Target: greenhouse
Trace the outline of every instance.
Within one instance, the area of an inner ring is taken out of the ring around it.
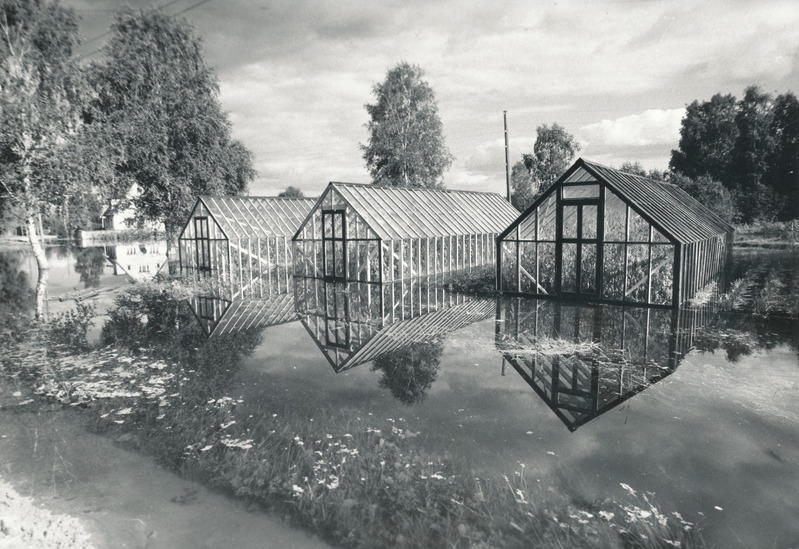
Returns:
[[[299,228],[294,238],[295,275],[320,278],[329,281],[393,282],[421,276],[437,275],[495,264],[495,237],[518,216],[518,211],[498,194],[447,190],[415,189],[344,183],[330,183],[313,210]]]
[[[292,256],[291,238],[313,207],[316,199],[264,197],[199,197],[179,237],[180,276],[206,279],[222,291],[228,299],[269,297],[275,293],[291,292]]]
[[[567,297],[620,304],[644,304],[678,306],[693,298],[697,292],[722,278],[729,263],[733,228],[677,186],[630,174],[580,159],[498,237],[497,279],[498,289],[507,294]]]
[[[703,308],[672,308],[606,305],[587,307],[541,299],[509,298],[500,300],[496,318],[496,345],[503,354],[502,369],[510,365],[571,431],[612,409],[674,372],[685,355],[692,349],[696,330],[708,324],[711,314]]]
[[[360,282],[339,283],[295,276],[295,304],[300,320],[335,371],[339,372],[385,356],[414,344],[421,343],[487,318],[494,317],[496,306],[494,299],[479,299],[472,296],[449,293],[436,277],[425,277],[383,284]]]

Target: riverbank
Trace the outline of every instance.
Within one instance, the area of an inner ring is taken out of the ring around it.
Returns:
[[[90,536],[81,521],[65,514],[55,514],[37,504],[33,498],[22,496],[0,476],[0,549],[14,549],[23,547],[27,549],[94,549],[89,540]]]

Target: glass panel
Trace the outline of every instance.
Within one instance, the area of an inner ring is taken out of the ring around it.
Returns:
[[[324,275],[327,276],[334,276],[334,270],[333,263],[334,265],[333,241],[324,241],[324,260],[325,258]]]
[[[649,246],[641,244],[633,244],[628,245],[627,260],[627,274],[626,301],[641,302],[646,302],[648,282],[648,271],[649,267],[648,256]]]
[[[539,221],[539,240],[555,241],[556,209],[556,194],[552,193],[537,209],[537,214]]]
[[[400,280],[402,277],[402,266],[400,260],[400,250],[402,245],[402,241],[396,240],[392,242],[392,247],[393,253],[392,257],[393,271],[393,280],[396,281]]]
[[[342,225],[343,215],[335,212],[332,216],[333,220],[333,237],[338,239],[343,238]]]
[[[563,232],[563,238],[577,238],[577,216],[578,206],[574,205],[565,205],[563,208],[563,218],[562,222]]]
[[[580,292],[592,294],[596,292],[596,268],[597,244],[582,244],[581,254],[581,269]]]
[[[520,245],[520,261],[521,265],[520,284],[520,291],[529,294],[537,293],[537,287],[535,282],[536,272],[536,246],[535,242],[522,242]]]
[[[555,243],[543,243],[538,245],[538,259],[539,263],[538,267],[539,273],[539,282],[546,292],[550,294],[554,292],[555,286],[554,282],[555,278]]]
[[[344,278],[345,274],[345,250],[343,241],[334,241],[335,249],[334,247],[335,257],[335,277],[340,278]]]
[[[657,246],[652,246],[652,263],[653,267],[652,278],[651,302],[657,304],[672,304],[674,247],[669,245],[659,245]]]
[[[666,243],[670,241],[659,231],[654,227],[652,227],[652,242],[661,242]]]
[[[605,188],[604,227],[604,241],[616,241],[621,242],[625,241],[626,213],[626,205],[620,198],[607,188]]]
[[[322,219],[324,232],[324,238],[332,238],[333,234],[333,215],[329,213],[323,213]]]
[[[593,185],[575,185],[577,186],[565,185],[562,187],[564,199],[591,198],[599,198],[599,186],[595,184]]]
[[[535,231],[536,219],[537,217],[535,211],[534,211],[526,217],[519,225],[519,238],[523,240],[535,240]]]
[[[602,283],[602,298],[621,301],[623,299],[624,279],[624,269],[625,259],[624,250],[625,246],[622,244],[605,244],[603,249],[604,255],[603,260]]]
[[[516,252],[517,242],[502,242],[502,257],[501,274],[502,278],[501,282],[503,291],[515,292],[519,291],[517,275]]]
[[[649,224],[634,211],[630,207],[629,214],[629,242],[648,242],[649,234]]]
[[[597,239],[597,220],[598,208],[594,205],[584,205],[582,208],[582,238],[587,239]]]
[[[577,289],[576,284],[577,271],[576,273],[577,244],[565,243],[562,246],[561,279],[561,292],[575,293]]]

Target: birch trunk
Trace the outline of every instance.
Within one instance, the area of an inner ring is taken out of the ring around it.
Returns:
[[[39,320],[43,319],[46,287],[49,276],[49,267],[45,252],[40,238],[37,234],[37,225],[33,215],[31,213],[27,218],[27,231],[32,251],[37,262],[38,272],[38,277],[36,291],[36,319]]]

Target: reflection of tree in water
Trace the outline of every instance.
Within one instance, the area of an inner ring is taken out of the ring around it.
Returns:
[[[380,356],[373,361],[372,371],[380,370],[383,374],[379,382],[380,386],[389,390],[396,399],[408,406],[424,399],[427,391],[435,380],[440,366],[440,359],[443,352],[443,338],[437,338],[432,340],[415,343],[402,348]]]
[[[229,385],[239,372],[242,360],[251,354],[261,342],[261,330],[235,332],[208,339],[197,322],[191,309],[185,299],[171,296],[149,287],[144,287],[118,297],[114,308],[109,311],[109,319],[102,328],[101,341],[103,345],[113,344],[127,348],[136,353],[144,352],[155,353],[157,359],[171,360],[185,370],[190,370],[190,383],[194,388],[198,399],[217,393]],[[184,382],[182,389],[188,387]]]
[[[21,270],[21,264],[22,254],[16,253],[0,253],[0,348],[6,348],[4,344],[17,341],[21,338],[35,304],[35,293],[30,287],[27,273]]]
[[[80,274],[80,280],[84,285],[85,288],[94,288],[99,287],[100,279],[104,269],[105,259],[103,248],[80,248],[75,250],[75,260],[74,271]]]

